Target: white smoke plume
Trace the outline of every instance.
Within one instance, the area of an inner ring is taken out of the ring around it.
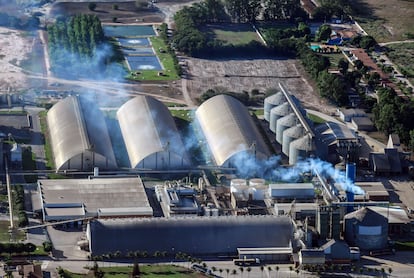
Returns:
[[[251,153],[245,152],[240,152],[232,161],[232,165],[236,168],[239,175],[246,177],[259,177],[274,181],[295,182],[299,181],[305,172],[314,174],[316,171],[326,178],[330,178],[340,185],[344,191],[351,192],[358,195],[364,194],[364,191],[359,187],[354,184],[351,180],[347,179],[345,172],[337,169],[330,163],[317,158],[308,158],[298,161],[294,166],[285,167],[280,164],[281,160],[280,156],[273,156],[266,160],[257,160]]]

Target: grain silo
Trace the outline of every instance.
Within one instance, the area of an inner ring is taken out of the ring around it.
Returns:
[[[75,96],[70,96],[56,103],[47,113],[47,120],[53,154],[56,170],[84,170],[91,171],[95,166],[104,169],[115,169],[117,166],[112,146],[104,116],[95,103],[83,98]]]
[[[295,140],[301,137],[305,134],[305,130],[301,124],[298,124],[296,125],[286,129],[283,133],[282,147],[282,151],[285,155],[289,156],[289,153],[290,143]]]
[[[388,238],[388,219],[368,207],[365,207],[351,213],[345,215],[344,220],[345,239],[349,245],[358,247],[363,250],[371,250],[382,249],[387,246]]]
[[[296,140],[295,140],[290,143],[289,154],[289,164],[293,166],[296,162],[302,158],[304,158],[308,157],[312,154],[313,154],[315,149],[314,144],[312,137],[308,134]]]
[[[283,142],[283,132],[288,128],[295,126],[299,121],[295,113],[291,113],[277,120],[276,127],[276,141],[280,144],[284,143]]]
[[[179,134],[173,118],[168,109],[164,104],[154,98],[147,96],[138,96],[125,103],[117,112],[117,116],[132,168],[161,169],[176,169],[188,167],[190,163],[185,147]]]
[[[271,109],[270,111],[269,128],[272,132],[276,132],[276,126],[277,120],[291,113],[292,112],[292,108],[290,107],[289,103],[286,102],[282,104]]]
[[[270,110],[273,108],[286,102],[286,99],[281,91],[277,93],[272,95],[265,98],[264,103],[264,119],[269,122],[270,118]]]

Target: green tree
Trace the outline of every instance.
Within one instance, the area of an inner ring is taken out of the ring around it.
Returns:
[[[316,38],[314,38],[318,41],[325,41],[329,39],[332,32],[332,30],[329,25],[325,24],[324,23],[321,27],[320,25],[318,32],[317,30]]]
[[[250,268],[252,267],[247,267],[247,270],[246,268],[248,275],[249,278],[250,274],[250,273],[252,269]]]
[[[139,265],[137,262],[134,262],[132,271],[131,276],[132,277],[140,277],[140,273],[141,275]]]
[[[410,138],[409,145],[412,152],[414,152],[414,129],[412,130],[410,130],[409,134]]]
[[[338,67],[340,72],[344,75],[347,73],[349,66],[349,62],[343,58],[341,58],[338,62]]]

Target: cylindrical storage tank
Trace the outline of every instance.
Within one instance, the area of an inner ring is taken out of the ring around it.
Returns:
[[[295,140],[303,136],[305,132],[305,130],[302,125],[298,124],[298,125],[288,128],[283,132],[282,147],[282,151],[285,155],[289,156],[289,153],[290,143]]]
[[[387,217],[382,215],[369,207],[365,207],[353,212],[349,213],[344,216],[344,235],[345,239],[349,244],[351,246],[356,246],[363,250],[376,250],[386,248],[388,244],[388,221]]]
[[[269,122],[270,118],[270,110],[275,107],[282,104],[282,103],[286,102],[286,100],[282,92],[278,92],[278,93],[272,95],[264,99],[264,119]]]
[[[298,119],[294,113],[291,113],[279,119],[276,124],[276,140],[279,144],[283,144],[283,133],[286,129],[294,126],[298,123]]]
[[[277,120],[287,115],[292,112],[292,110],[290,106],[287,102],[284,103],[271,109],[270,111],[269,128],[272,132],[276,132],[276,126]]]
[[[253,187],[257,186],[255,187],[259,186],[263,186],[265,185],[265,181],[264,179],[256,178],[252,178],[254,179],[250,179],[249,182],[249,186]]]
[[[353,183],[355,183],[356,177],[356,163],[347,163],[346,166],[346,178],[352,182]]]
[[[266,196],[266,192],[268,191],[268,187],[267,187],[264,185],[258,186],[250,186],[249,189],[249,195],[253,196],[252,197],[252,200],[264,200]]]
[[[231,192],[235,192],[244,193],[248,191],[248,187],[247,182],[245,179],[232,179],[230,183],[230,190]]]
[[[15,104],[19,102],[19,95],[17,94],[11,94],[11,101],[14,105]]]
[[[230,186],[247,186],[247,181],[244,179],[232,179],[230,182]]]
[[[314,143],[312,138],[309,134],[295,140],[290,143],[289,156],[289,164],[292,165],[296,163],[300,158],[305,158],[307,157],[314,152]]]

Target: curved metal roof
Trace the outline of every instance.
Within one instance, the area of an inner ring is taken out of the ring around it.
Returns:
[[[269,151],[248,110],[243,104],[231,96],[225,95],[217,95],[203,103],[196,111],[196,118],[207,140],[208,145],[211,151],[217,165],[221,166],[234,156],[243,152],[254,152],[258,158],[267,158],[269,155]]]
[[[101,219],[90,222],[91,240],[90,244],[92,254],[97,255],[119,250],[123,253],[130,251],[145,250],[150,254],[156,251],[181,252],[192,254],[208,254],[235,253],[240,246],[245,248],[270,247],[289,247],[292,239],[292,224],[289,218],[285,216],[231,216],[209,217],[185,217],[159,218]]]
[[[188,156],[181,138],[179,134],[173,118],[167,107],[162,103],[154,98],[147,96],[139,96],[130,100],[120,107],[117,113],[117,116],[132,168],[137,167],[139,163],[149,156],[159,152],[171,152],[181,157],[189,166]]]
[[[47,121],[49,129],[50,137],[56,168],[59,169],[69,160],[77,155],[81,154],[86,151],[90,151],[103,156],[108,160],[108,164],[110,168],[116,168],[116,162],[111,143],[106,124],[103,114],[95,104],[84,99],[79,98],[75,96],[70,96],[58,102],[51,108],[47,114]]]

